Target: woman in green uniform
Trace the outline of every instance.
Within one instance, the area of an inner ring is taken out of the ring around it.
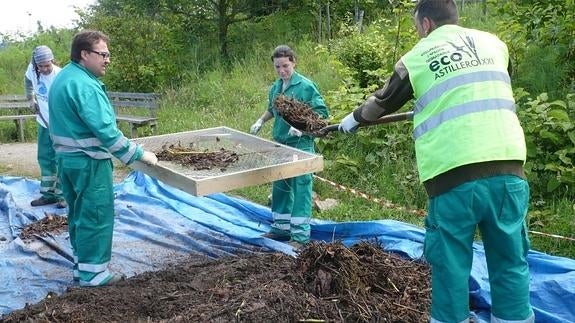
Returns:
[[[319,115],[323,118],[328,118],[328,109],[315,83],[304,76],[295,71],[296,59],[294,51],[286,45],[280,45],[274,49],[271,59],[279,77],[272,85],[268,93],[268,108],[251,127],[250,132],[256,135],[266,121],[274,119],[272,134],[275,141],[307,152],[314,152],[314,138],[289,125],[278,113],[274,105],[275,99],[280,95],[285,95],[308,105]],[[298,248],[309,242],[310,236],[310,223],[312,208],[313,178],[311,173],[295,177],[276,181],[272,184],[272,201],[271,205],[273,221],[270,231],[263,236],[280,241],[288,241],[294,248]]]

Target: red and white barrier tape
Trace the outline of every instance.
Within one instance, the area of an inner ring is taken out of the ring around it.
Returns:
[[[571,237],[567,237],[559,235],[546,233],[536,231],[532,231],[530,230],[527,232],[534,234],[539,235],[556,238],[558,239],[562,239],[575,242],[575,238]]]
[[[415,214],[419,216],[424,216],[428,213],[425,210],[409,208],[405,207],[384,199],[374,197],[364,193],[348,187],[342,185],[316,175],[313,175],[315,179],[333,186],[337,189],[341,191],[346,191],[370,201],[374,202],[381,205],[386,208],[395,209]],[[571,237],[567,237],[555,234],[552,234],[529,230],[528,232],[533,234],[571,241],[575,241],[575,238]]]
[[[329,184],[333,186],[337,189],[341,191],[346,191],[363,198],[381,205],[386,208],[395,209],[415,214],[419,216],[426,216],[426,211],[419,209],[408,208],[384,199],[373,197],[369,195],[351,188],[342,185],[316,175],[312,175],[317,179],[321,181]]]

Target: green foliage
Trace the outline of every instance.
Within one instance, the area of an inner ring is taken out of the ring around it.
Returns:
[[[270,59],[272,48],[254,50],[251,56],[243,60],[239,60],[230,68],[223,65],[205,73],[189,74],[187,85],[167,90],[163,97],[160,118],[168,117],[167,123],[161,122],[158,130],[162,133],[166,133],[225,125],[240,130],[247,130],[252,123],[264,112],[267,106],[267,92],[271,84],[277,77]],[[292,46],[298,57],[297,70],[320,84],[320,90],[324,93],[328,92],[339,83],[339,77],[336,70],[329,66],[331,59],[323,47],[307,42],[303,42]],[[261,136],[269,136],[271,125],[270,121],[262,131]]]
[[[574,166],[575,150],[575,127],[573,123],[573,110],[575,106],[575,94],[568,94],[565,100],[557,100],[550,102],[547,94],[543,93],[534,98],[525,98],[518,111],[518,116],[522,122],[528,150],[528,158],[525,168],[534,189],[534,195],[543,198],[551,198],[554,191],[571,192],[575,187],[575,170]],[[518,89],[518,96],[522,97],[527,94]]]
[[[419,182],[415,162],[414,149],[411,134],[412,127],[410,122],[397,123],[360,128],[353,136],[337,134],[330,138],[322,140],[322,153],[329,164],[325,171],[327,177],[339,183],[354,188],[358,188],[371,195],[384,197],[404,205],[423,207],[426,201],[426,196]]]
[[[338,37],[332,41],[332,50],[337,57],[350,71],[353,78],[357,81],[359,86],[364,88],[370,85],[382,86],[385,81],[385,76],[391,72],[397,60],[418,41],[413,25],[410,6],[401,4],[393,10],[393,18],[382,17],[366,28],[360,30],[357,25],[342,25],[339,29]]]
[[[112,64],[104,79],[109,89],[114,90],[140,92],[153,92],[179,81],[176,76],[186,60],[182,56],[181,46],[177,43],[173,42],[174,36],[169,28],[153,20],[146,19],[137,13],[124,12],[121,16],[96,17],[86,27],[100,30],[110,36],[109,48],[112,55],[111,60]]]
[[[383,36],[379,28],[375,28],[372,32],[361,33],[351,31],[346,37],[338,38],[333,43],[332,49],[342,63],[352,71],[353,78],[357,80],[360,87],[365,87],[370,84],[375,83],[381,83],[380,77],[372,75],[368,72],[382,69],[390,66],[385,66],[385,53],[389,51],[389,48],[381,48],[390,43],[382,41]],[[346,28],[342,26],[342,32],[346,32],[349,30],[354,30],[356,26],[350,26]]]
[[[506,1],[495,3],[500,18],[497,22],[498,35],[508,44],[515,71],[514,77],[516,86],[524,87],[530,92],[547,92],[553,97],[560,97],[571,91],[575,90],[575,64],[571,63],[575,60],[575,3],[571,1],[558,1],[522,4],[530,1]]]
[[[546,200],[538,199],[532,201],[533,210],[529,212],[528,220],[528,224],[531,231],[556,234],[567,237],[575,238],[575,217],[572,216],[575,211],[575,206],[572,196],[567,195],[563,196],[556,195],[555,198]],[[573,248],[573,241],[555,238],[550,238],[543,235],[538,235],[531,233],[530,239],[534,248],[540,250],[544,250],[548,253],[553,254],[562,255],[566,257],[575,258],[575,248]]]
[[[21,45],[12,45],[4,50],[0,51],[0,94],[7,94],[11,93],[24,94],[24,89],[23,85],[24,75],[31,58],[32,48],[29,50],[20,44]],[[13,81],[17,79],[22,81],[18,82]]]
[[[518,68],[516,82],[518,86],[524,86],[526,90],[530,92],[535,91],[547,93],[552,97],[558,97],[563,95],[564,86],[559,85],[568,78],[569,68],[558,68],[558,65],[561,66],[560,62],[564,59],[565,52],[558,48],[564,46],[554,45],[543,47],[536,45],[531,45],[524,48],[525,52],[523,62]]]
[[[50,29],[22,41],[6,43],[4,48],[0,51],[0,94],[24,94],[23,82],[26,69],[31,59],[33,50],[36,46],[43,45],[49,46],[52,50],[54,54],[56,64],[62,66],[68,63],[70,54],[70,43],[75,30],[59,29]]]
[[[229,30],[230,52],[229,56],[233,59],[244,59],[252,55],[254,49],[267,49],[271,54],[271,50],[281,43],[298,43],[309,38],[310,32],[314,27],[314,23],[313,16],[308,12],[298,12],[295,10],[288,10],[286,11],[279,11],[267,16],[260,17],[255,21],[243,21],[231,26]],[[276,35],[270,38],[270,34]]]
[[[332,109],[336,103],[331,101],[328,94],[341,85],[341,64],[330,52],[325,46],[316,44],[316,43],[305,40],[293,45],[293,48],[296,53],[297,59],[297,63],[296,68],[303,74],[314,81],[318,85],[319,89],[327,103],[331,113]],[[270,64],[268,68],[274,69],[270,59],[271,53],[271,49],[267,51],[268,57],[265,58]]]
[[[328,100],[332,103],[330,107],[330,114],[331,120],[338,121],[338,122],[354,109],[362,103],[367,95],[370,94],[374,87],[367,88],[361,88],[354,82],[356,81],[349,77],[344,78],[343,83],[338,86],[335,90],[331,91],[327,94]],[[346,69],[341,69],[343,75],[345,75]]]

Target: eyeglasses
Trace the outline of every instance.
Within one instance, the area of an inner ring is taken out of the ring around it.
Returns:
[[[111,54],[108,52],[103,52],[95,51],[91,49],[87,49],[87,51],[94,53],[100,56],[104,59],[110,58]]]

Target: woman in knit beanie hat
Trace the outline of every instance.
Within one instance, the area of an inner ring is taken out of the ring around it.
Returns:
[[[51,85],[56,76],[60,71],[60,67],[54,65],[54,56],[52,50],[47,46],[43,45],[35,48],[32,54],[32,59],[25,74],[25,84],[26,94],[31,106],[37,113],[38,132],[37,141],[38,145],[37,158],[40,167],[41,175],[40,191],[41,197],[30,202],[32,206],[40,206],[50,204],[56,204],[56,207],[63,208],[66,206],[57,177],[55,154],[52,141],[48,130],[49,121],[48,93]]]
[[[42,45],[35,48],[33,52],[31,63],[38,79],[41,74],[49,75],[52,71],[52,67],[54,62],[54,56],[52,50],[48,46]],[[40,67],[45,67],[41,71]]]
[[[39,63],[51,61],[55,58],[54,57],[52,51],[48,46],[42,45],[37,47],[36,47],[33,52],[33,59],[35,63]]]

